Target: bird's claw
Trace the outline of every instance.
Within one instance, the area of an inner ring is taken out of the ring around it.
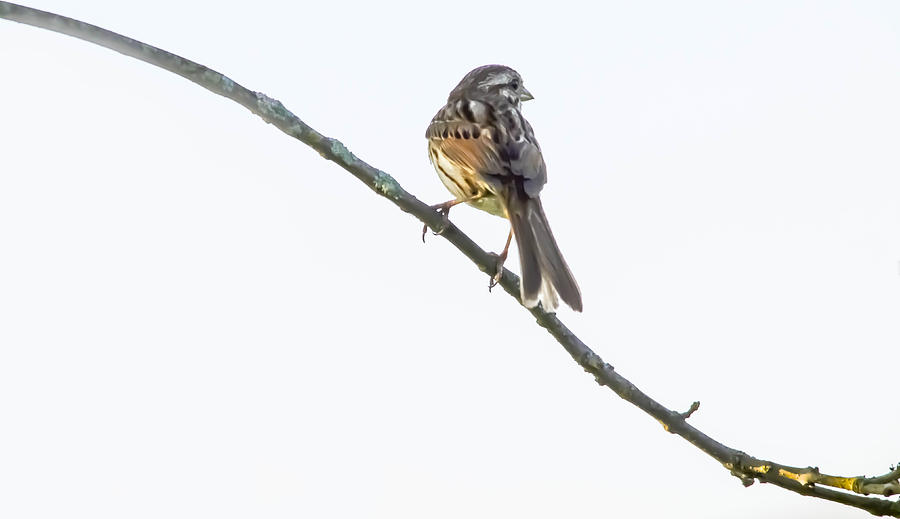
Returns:
[[[450,202],[433,205],[430,207],[440,213],[442,217],[440,227],[433,232],[433,235],[441,235],[449,224],[449,211],[452,206]],[[421,235],[423,243],[425,242],[425,236],[428,230],[428,224],[423,224],[422,235]]]
[[[496,274],[492,276],[489,282],[489,292],[491,292],[493,288],[499,284],[500,279],[502,276],[502,271],[501,271],[496,273]]]
[[[503,273],[503,266],[505,262],[506,256],[505,254],[501,255],[492,254],[496,259],[496,268],[494,273],[491,277],[489,281],[489,293],[496,286],[498,285],[502,277]]]

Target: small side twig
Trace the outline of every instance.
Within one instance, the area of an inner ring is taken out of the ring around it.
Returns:
[[[686,412],[680,413],[681,417],[685,419],[689,418],[692,414],[698,410],[700,406],[700,402],[698,401],[694,401]]]

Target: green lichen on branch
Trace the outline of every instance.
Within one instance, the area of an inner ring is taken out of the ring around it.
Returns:
[[[208,84],[218,86],[223,94],[228,94],[232,93],[235,87],[235,82],[226,76],[213,70],[204,67],[205,70],[200,74],[198,79]]]
[[[390,175],[378,169],[373,184],[374,188],[385,196],[392,199],[396,199],[401,196],[401,194],[405,192],[396,180]]]
[[[349,150],[343,143],[336,139],[331,138],[327,138],[328,146],[328,151],[331,155],[331,159],[339,163],[347,165],[351,165],[358,162],[358,158],[353,154]]]
[[[270,123],[281,122],[285,121],[289,119],[296,118],[279,100],[272,98],[260,92],[255,92],[258,114],[266,121]]]

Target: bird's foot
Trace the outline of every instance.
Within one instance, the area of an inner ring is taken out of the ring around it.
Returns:
[[[495,254],[496,258],[496,269],[489,282],[489,293],[500,281],[504,270],[503,266],[507,257],[513,234],[512,229],[510,229],[503,251],[499,254]]]
[[[434,205],[430,207],[440,213],[442,217],[440,226],[433,232],[434,235],[438,235],[442,234],[449,224],[449,212],[451,208],[459,203],[458,199]],[[422,231],[422,241],[425,242],[425,236],[428,230],[428,224],[424,224]]]
[[[498,285],[502,277],[504,269],[504,265],[507,255],[508,250],[503,253],[498,255],[496,254],[492,254],[496,259],[496,263],[494,272],[491,277],[489,281],[489,292],[496,286]]]

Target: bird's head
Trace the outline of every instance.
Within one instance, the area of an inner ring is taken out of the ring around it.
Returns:
[[[477,68],[468,73],[451,93],[450,98],[462,96],[471,96],[478,97],[492,95],[499,95],[505,97],[510,103],[517,105],[521,102],[533,99],[532,95],[524,86],[521,76],[514,69],[501,65],[486,65]]]

